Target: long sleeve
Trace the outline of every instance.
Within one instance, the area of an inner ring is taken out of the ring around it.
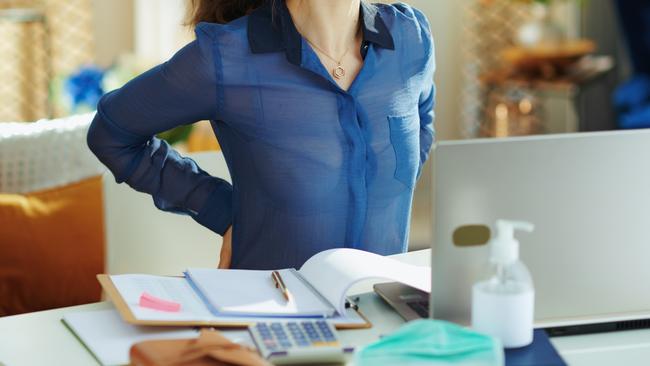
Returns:
[[[414,10],[415,14],[419,22],[420,36],[425,47],[424,67],[423,76],[423,89],[420,95],[418,107],[420,120],[420,167],[417,176],[419,177],[422,169],[429,156],[430,150],[435,140],[435,130],[434,126],[435,114],[434,110],[435,104],[436,89],[433,78],[435,71],[435,49],[432,37],[429,23],[425,15],[418,10]]]
[[[420,171],[429,157],[430,150],[435,139],[434,121],[435,117],[434,107],[435,105],[435,87],[432,80],[428,85],[428,88],[421,95],[419,102],[420,130]]]
[[[226,180],[211,176],[201,169],[193,160],[182,156],[164,141],[154,137],[157,133],[201,120],[216,118],[216,78],[211,38],[199,29],[197,33],[197,40],[184,47],[168,61],[148,71],[134,79],[121,88],[106,95],[99,102],[97,114],[91,125],[88,135],[88,145],[101,162],[109,168],[118,183],[125,182],[134,189],[152,195],[155,205],[162,210],[189,215],[199,223],[222,236],[232,221],[232,187]]]

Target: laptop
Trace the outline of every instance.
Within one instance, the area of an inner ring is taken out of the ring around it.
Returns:
[[[548,135],[502,139],[486,139],[439,142],[432,153],[434,198],[434,242],[432,248],[432,294],[423,293],[395,284],[378,284],[374,290],[410,320],[427,314],[421,308],[432,310],[432,317],[470,325],[471,285],[488,276],[488,246],[483,244],[456,246],[452,241],[453,231],[462,226],[472,224],[491,226],[499,219],[526,220],[536,225],[534,233],[518,233],[521,258],[531,271],[536,290],[535,315],[536,326],[548,329],[554,335],[641,328],[650,326],[650,192],[650,130],[636,130],[556,135]]]

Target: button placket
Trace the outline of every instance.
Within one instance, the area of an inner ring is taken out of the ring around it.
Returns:
[[[349,98],[352,104],[352,118],[355,122],[355,131],[358,137],[357,142],[355,158],[356,163],[353,174],[356,174],[355,181],[358,191],[358,195],[355,201],[357,205],[354,215],[354,221],[356,224],[354,228],[353,240],[352,244],[356,247],[360,245],[361,238],[366,219],[367,209],[367,183],[366,179],[367,165],[367,145],[363,129],[363,124],[358,109],[356,98],[349,94]]]
[[[353,248],[359,247],[366,219],[367,209],[367,186],[366,182],[367,160],[367,147],[364,135],[363,126],[357,108],[357,101],[355,97],[357,91],[370,69],[374,68],[374,56],[371,52],[365,57],[364,64],[348,91],[344,90],[331,78],[329,74],[317,60],[317,56],[303,45],[303,55],[301,67],[325,79],[329,84],[332,90],[336,95],[339,108],[339,122],[346,136],[350,149],[350,163],[348,167],[348,171],[351,202],[348,211],[348,220],[346,230],[346,245]],[[365,43],[366,51],[370,49],[369,45]]]
[[[352,95],[341,91],[337,96],[339,107],[339,120],[347,138],[349,147],[349,157],[348,172],[349,192],[351,196],[351,200],[348,212],[349,219],[346,230],[346,245],[353,248],[358,247],[361,236],[363,225],[365,221],[366,199],[365,166],[366,153],[365,148],[365,141],[363,137],[361,126],[358,116],[356,106],[356,102]]]

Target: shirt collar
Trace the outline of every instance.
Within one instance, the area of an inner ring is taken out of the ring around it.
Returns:
[[[250,48],[252,53],[265,53],[285,51],[288,61],[299,66],[302,60],[302,38],[295,26],[284,0],[276,0],[274,1],[265,1],[264,5],[253,11],[249,16],[247,29]],[[364,42],[371,42],[376,45],[388,49],[394,50],[394,41],[376,6],[361,0],[360,15],[363,38]]]

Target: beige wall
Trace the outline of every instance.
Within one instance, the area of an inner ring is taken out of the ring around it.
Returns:
[[[102,66],[107,66],[114,62],[116,57],[120,54],[133,51],[134,44],[133,31],[133,0],[93,0],[94,21],[96,48],[96,62]]]
[[[189,42],[193,39],[193,31],[188,27],[183,25],[186,12],[186,0],[134,0],[135,18],[135,50],[138,55],[154,62],[161,62],[168,59],[180,48]]]
[[[462,9],[467,0],[456,0],[452,1],[442,0],[409,0],[405,2],[423,11],[427,16],[430,22],[435,43],[437,67],[435,78],[437,88],[436,125],[438,140],[457,139],[461,137],[460,133],[461,81],[461,61]]]
[[[461,138],[460,128],[461,86],[461,61],[462,9],[468,0],[400,0],[409,4],[425,13],[430,22],[435,43],[437,68],[435,78],[437,88],[436,123],[437,138],[440,140],[455,139]],[[373,2],[378,1],[385,3],[393,3],[398,0],[369,0]]]

